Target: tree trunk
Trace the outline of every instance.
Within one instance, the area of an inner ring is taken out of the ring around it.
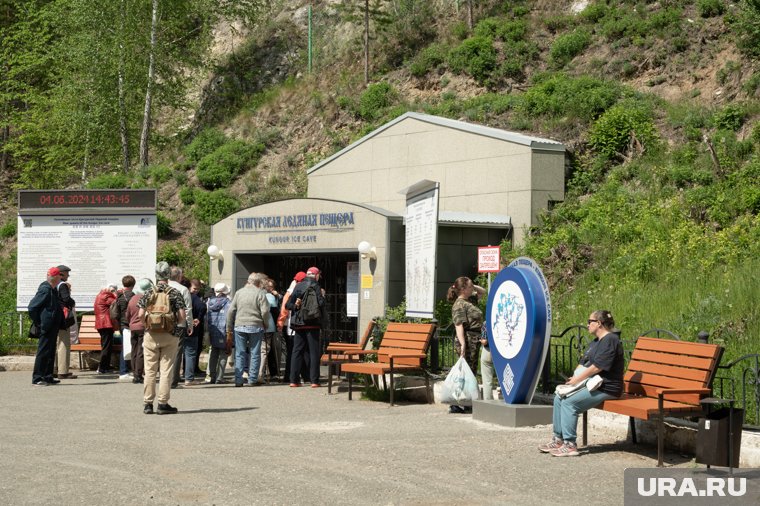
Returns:
[[[129,144],[127,122],[127,115],[125,99],[124,79],[125,55],[124,43],[126,22],[126,0],[121,0],[120,40],[119,47],[118,93],[119,119],[119,124],[123,161],[122,161],[125,174],[129,172],[130,166],[130,159]]]
[[[152,0],[152,13],[151,36],[148,73],[148,81],[147,85],[143,120],[143,124],[140,142],[140,165],[145,168],[149,162],[149,142],[151,122],[151,114],[152,88],[154,80],[154,62],[156,47],[156,37],[158,18],[158,4],[159,0]]]
[[[0,173],[4,173],[8,169],[9,161],[9,156],[8,152],[5,147],[10,138],[10,129],[8,125],[5,125],[0,133]]]
[[[365,0],[364,19],[364,78],[365,86],[368,85],[369,79],[369,0]]]
[[[473,29],[473,0],[467,0],[467,17],[468,15],[467,21],[469,30],[472,31]]]

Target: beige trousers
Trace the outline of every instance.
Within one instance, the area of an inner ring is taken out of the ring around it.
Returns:
[[[156,397],[156,377],[160,369],[160,381],[158,391],[158,404],[167,404],[170,398],[171,386],[179,341],[177,337],[167,333],[150,333],[146,331],[144,335],[143,346],[145,374],[144,375],[144,404],[152,404]]]
[[[70,329],[60,329],[58,332],[56,359],[56,371],[59,376],[63,374],[68,374],[70,366],[70,352],[71,344]]]

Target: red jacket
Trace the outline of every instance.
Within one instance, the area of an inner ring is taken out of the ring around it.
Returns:
[[[111,328],[118,329],[118,322],[113,322],[110,317],[109,311],[111,303],[116,299],[116,294],[106,289],[99,292],[94,301],[95,325],[96,329],[107,329]]]

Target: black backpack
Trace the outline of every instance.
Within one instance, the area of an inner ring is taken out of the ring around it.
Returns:
[[[299,320],[301,320],[306,324],[311,324],[320,323],[322,316],[322,312],[320,307],[316,289],[312,286],[308,286],[304,293],[300,310]]]

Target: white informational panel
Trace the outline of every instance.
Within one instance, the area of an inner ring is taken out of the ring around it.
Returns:
[[[121,278],[129,273],[138,280],[145,277],[154,279],[157,235],[155,214],[142,215],[18,216],[17,292],[17,311],[26,311],[29,302],[35,294],[40,283],[45,280],[48,267],[63,264],[71,268],[70,282],[72,295],[78,312],[92,310],[95,297],[101,288],[112,282],[121,287]]]
[[[360,269],[359,262],[347,262],[347,276],[346,280],[347,298],[346,297],[347,304],[346,311],[348,317],[358,317],[359,301],[359,291]]]
[[[406,262],[406,317],[432,318],[435,306],[436,265],[438,215],[439,183],[430,181],[421,181],[406,190],[407,202],[405,217]]]

